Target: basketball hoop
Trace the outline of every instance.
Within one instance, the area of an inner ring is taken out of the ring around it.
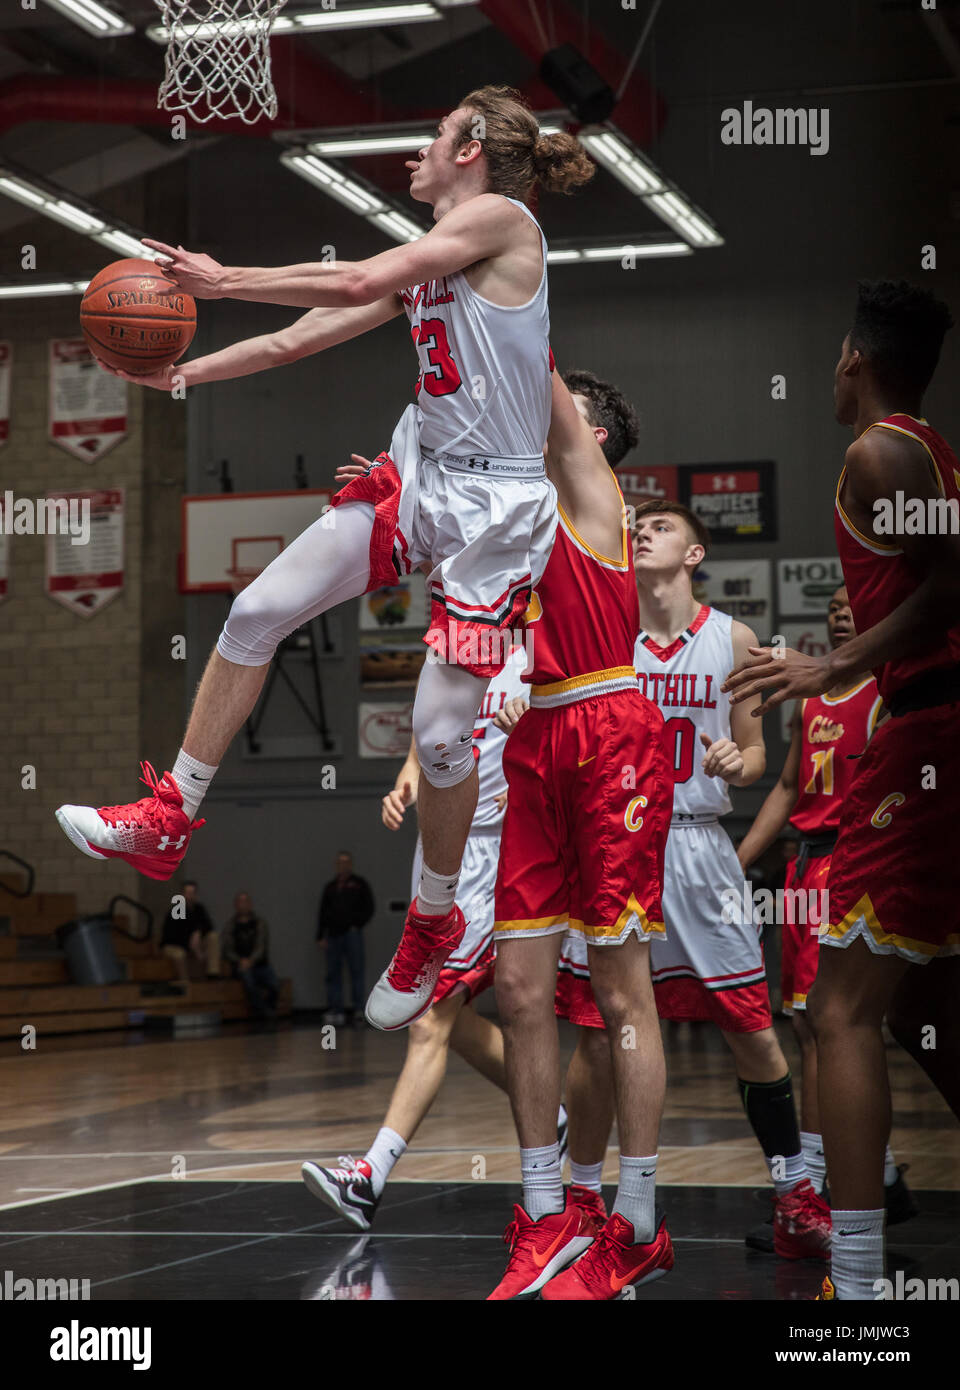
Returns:
[[[232,593],[235,597],[247,587],[256,578],[263,572],[261,567],[234,567],[227,570],[227,574],[229,579]]]
[[[277,99],[271,78],[269,42],[272,26],[287,0],[154,0],[162,12],[167,41],[164,78],[158,92],[158,109],[187,112],[199,124],[215,118],[238,116],[245,124],[253,124],[263,115],[272,120],[278,113]]]

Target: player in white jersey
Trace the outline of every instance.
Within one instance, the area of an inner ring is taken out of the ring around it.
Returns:
[[[462,855],[477,802],[471,731],[487,682],[501,667],[548,555],[555,523],[556,492],[546,478],[542,456],[550,410],[546,243],[526,203],[538,183],[549,190],[568,191],[590,179],[594,167],[571,135],[544,136],[517,92],[488,86],[470,93],[439,125],[437,139],[411,161],[411,196],[432,206],[436,226],[422,238],[359,262],[333,261],[266,269],[221,266],[210,258],[152,241],[170,283],[200,298],[234,298],[312,308],[295,326],[148,377],[127,378],[162,389],[240,376],[288,362],[362,334],[406,312],[421,366],[417,401],[401,417],[390,447],[335,497],[335,525],[319,520],[283,552],[237,599],[201,682],[181,753],[162,779],[145,763],[142,776],[154,796],[121,807],[62,806],[57,819],[76,847],[94,858],[122,858],[149,877],[168,879],[186,852],[200,802],[233,736],[253,709],[278,642],[308,619],[418,566],[428,571],[431,594],[430,660],[418,688],[413,729],[423,776],[419,802],[425,861],[398,951],[368,1000],[367,1020],[384,1029],[403,1027],[427,1010],[442,962],[458,945],[465,923],[454,902]]]
[[[740,662],[757,639],[750,629],[693,598],[692,577],[705,556],[710,537],[700,521],[681,503],[649,501],[635,509],[634,557],[641,625],[634,653],[640,690],[661,709],[674,777],[673,813],[666,849],[662,903],[667,939],[651,943],[651,971],[659,1014],[673,1020],[708,1020],[717,1024],[733,1056],[746,1115],[761,1145],[776,1192],[773,1223],[774,1248],[783,1258],[826,1257],[829,1249],[830,1213],[811,1187],[803,1158],[788,1066],[772,1026],[760,935],[751,909],[744,913],[744,879],[733,846],[718,820],[731,809],[728,786],[747,786],[763,775],[765,755],[761,723],[720,691],[731,659]],[[582,1024],[591,1022],[585,987],[588,974],[584,952],[572,932],[565,941],[561,964],[570,977],[565,1015]],[[598,1010],[591,1020],[602,1027]]]
[[[501,761],[507,734],[494,720],[510,699],[522,697],[526,689],[520,678],[528,657],[525,648],[514,648],[503,671],[492,679],[478,712],[474,751],[479,782],[477,809],[465,849],[457,899],[468,924],[462,941],[443,965],[429,1012],[409,1026],[406,1058],[375,1140],[363,1158],[342,1157],[338,1168],[329,1168],[313,1162],[304,1163],[301,1170],[308,1188],[361,1230],[370,1229],[390,1173],[407,1148],[434,1101],[444,1079],[450,1048],[506,1094],[502,1030],[472,1007],[475,998],[494,983],[495,949],[493,938],[494,894],[507,787]],[[406,809],[416,803],[420,769],[412,739],[410,750],[392,791],[382,799],[382,822],[391,830],[400,828]],[[583,1030],[576,1066],[580,1076],[594,1076],[595,1089],[606,1095],[608,1061]],[[593,1216],[606,1219],[601,1196],[586,1190],[573,1189],[574,1200]],[[567,1113],[561,1104],[557,1133],[562,1156],[566,1148]],[[414,892],[419,879],[422,851],[418,838],[413,867]]]

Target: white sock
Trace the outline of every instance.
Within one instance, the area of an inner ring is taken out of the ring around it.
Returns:
[[[888,1144],[885,1151],[884,1168],[884,1186],[888,1187],[892,1185],[896,1182],[898,1175],[898,1170],[896,1162],[890,1146]]]
[[[426,916],[447,916],[453,908],[460,875],[459,868],[454,874],[442,875],[436,874],[423,862],[417,896],[417,911]]]
[[[884,1278],[884,1209],[864,1211],[845,1211],[833,1209],[831,1213],[832,1233],[830,1274],[836,1289],[837,1299],[871,1301],[876,1298],[875,1281]]]
[[[826,1180],[826,1164],[821,1135],[816,1133],[800,1131],[801,1149],[806,1165],[807,1174],[816,1193],[821,1194]]]
[[[613,1211],[632,1223],[635,1243],[646,1244],[652,1241],[655,1235],[655,1183],[657,1156],[643,1157],[629,1157],[621,1154],[618,1189]]]
[[[558,1144],[554,1143],[543,1147],[521,1148],[521,1169],[523,1188],[523,1205],[528,1215],[535,1221],[547,1214],[563,1212],[565,1204]]]
[[[407,1147],[406,1141],[398,1134],[388,1127],[381,1127],[371,1147],[365,1156],[372,1169],[372,1184],[375,1196],[379,1197],[394,1165],[402,1156]]]
[[[184,810],[188,817],[193,820],[210,782],[217,771],[217,765],[207,765],[187,755],[181,748],[171,773],[182,795]]]
[[[778,1155],[774,1157],[765,1156],[765,1160],[778,1197],[785,1195],[808,1176],[804,1155],[802,1150],[791,1156]],[[779,1172],[783,1176],[775,1176]]]
[[[571,1184],[597,1193],[601,1193],[601,1177],[603,1165],[603,1161],[593,1164],[577,1164],[571,1159],[570,1163],[571,1175]]]

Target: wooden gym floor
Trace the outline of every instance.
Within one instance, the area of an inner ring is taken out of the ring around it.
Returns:
[[[407,1155],[396,1168],[371,1238],[347,1230],[298,1181],[301,1160],[364,1152],[380,1124],[404,1049],[403,1037],[341,1028],[336,1050],[323,1050],[317,1026],[282,1024],[265,1031],[234,1023],[210,1038],[154,1041],[121,1034],[52,1039],[26,1054],[13,1042],[0,1043],[0,1264],[26,1274],[25,1259],[42,1275],[91,1277],[94,1298],[481,1298],[503,1265],[500,1234],[518,1197],[519,1167],[507,1098],[453,1057],[447,1081]],[[706,1025],[665,1027],[669,1080],[657,1178],[678,1246],[678,1269],[643,1295],[658,1299],[809,1297],[820,1277],[816,1265],[789,1265],[745,1250],[741,1236],[770,1212],[765,1166],[742,1113],[731,1064],[720,1038]],[[896,1229],[890,1241],[910,1268],[943,1277],[960,1273],[960,1127],[910,1059],[893,1046],[888,1052],[895,1107],[894,1150],[921,1202],[922,1216]],[[458,1273],[439,1290],[428,1275],[438,1259]],[[794,1069],[798,1063],[789,1026],[780,1019],[777,1029]],[[616,1152],[610,1147],[604,1181],[616,1181]],[[477,1155],[485,1158],[486,1182],[473,1179]]]

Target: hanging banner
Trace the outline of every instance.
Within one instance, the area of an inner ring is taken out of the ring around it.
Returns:
[[[0,446],[6,443],[9,436],[10,416],[10,402],[11,394],[10,390],[12,363],[12,344],[8,341],[1,341],[0,346]]]
[[[49,439],[74,456],[87,461],[98,459],[126,437],[128,423],[127,383],[120,378],[109,375],[100,369],[83,339],[50,340]]]
[[[781,615],[797,616],[814,615],[823,620],[834,591],[844,583],[841,563],[836,556],[782,560],[778,562],[778,609]]]
[[[358,710],[358,754],[363,759],[382,758],[405,759],[409,749],[412,730],[413,703],[370,703],[360,703]]]
[[[707,527],[714,542],[773,541],[777,540],[777,521],[775,487],[775,465],[771,460],[753,463],[682,465],[679,469],[680,498]]]
[[[48,505],[56,503],[63,519],[55,530],[48,526],[46,546],[46,590],[49,596],[81,617],[91,618],[121,592],[124,582],[124,489],[100,490],[46,493]]]
[[[766,641],[772,633],[772,563],[768,560],[714,560],[708,555],[693,574],[693,594],[699,601],[730,615],[750,627],[757,635],[760,641]]]

